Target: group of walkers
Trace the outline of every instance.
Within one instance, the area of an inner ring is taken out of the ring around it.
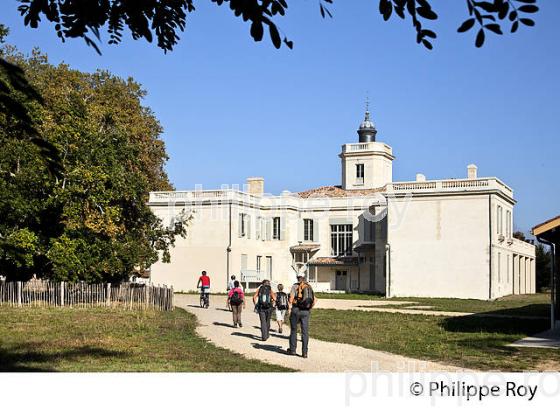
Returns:
[[[274,312],[278,328],[278,333],[282,334],[285,317],[289,317],[290,328],[289,347],[286,354],[296,355],[297,341],[297,329],[299,324],[301,329],[302,345],[302,358],[308,358],[309,325],[310,311],[316,305],[316,299],[312,288],[306,280],[304,274],[298,273],[297,278],[298,282],[293,285],[289,293],[284,292],[284,285],[278,284],[276,293],[272,288],[269,280],[263,280],[252,298],[256,313],[260,316],[261,341],[267,341],[270,336],[272,316]],[[233,313],[233,327],[242,327],[242,312],[246,307],[246,296],[243,288],[238,280],[233,275],[228,285],[227,306]],[[210,284],[202,277],[208,277],[204,271],[199,281],[199,287],[204,287],[203,283]]]

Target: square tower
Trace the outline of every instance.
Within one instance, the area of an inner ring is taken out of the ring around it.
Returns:
[[[377,131],[374,124],[371,120],[369,111],[366,108],[365,118],[358,129],[359,139],[358,143],[343,144],[340,156],[341,160],[342,178],[342,188],[346,190],[359,189],[373,189],[380,188],[392,182],[392,162],[395,158],[392,154],[392,148],[387,144],[380,142],[376,142],[376,137]]]

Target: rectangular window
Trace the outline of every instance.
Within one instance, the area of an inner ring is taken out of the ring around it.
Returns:
[[[280,217],[274,217],[273,220],[273,226],[272,239],[275,240],[280,240],[281,225],[280,222],[281,222]]]
[[[503,233],[503,211],[502,206],[498,205],[497,210],[497,233],[500,235],[504,234]]]
[[[312,219],[305,219],[303,220],[304,224],[304,241],[313,241],[314,239],[313,227],[314,228]]]
[[[240,213],[239,216],[239,224],[238,229],[239,237],[245,237],[247,234],[247,219],[248,215],[244,213]]]
[[[511,211],[508,210],[506,213],[506,236],[508,239],[512,237],[512,215]]]
[[[261,269],[262,256],[257,256],[256,259],[256,269],[258,273],[259,271],[260,273]]]
[[[364,164],[356,164],[356,183],[359,184],[363,184],[364,182]]]
[[[302,263],[304,264],[308,262],[308,253],[306,252],[299,252],[295,254],[295,259],[296,263]]]
[[[351,256],[352,252],[353,236],[353,228],[351,224],[345,224],[341,225],[331,225],[331,256]]]

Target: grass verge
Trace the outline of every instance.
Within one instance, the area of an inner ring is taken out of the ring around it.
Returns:
[[[0,371],[56,371],[79,372],[255,372],[289,371],[282,367],[247,359],[226,349],[219,348],[196,335],[196,317],[181,308],[171,312],[146,312],[100,309],[83,309],[53,308],[49,309],[0,307]]]
[[[380,296],[356,294],[330,294],[322,293],[317,295],[318,298],[331,299],[362,300],[375,300],[379,301],[384,300],[392,301],[413,302],[419,306],[433,306],[431,310],[457,312],[482,313],[488,313],[505,315],[526,316],[534,316],[549,317],[550,311],[550,294],[541,293],[532,295],[519,295],[509,296],[491,301],[468,299],[436,298],[393,298],[387,299]],[[409,308],[414,305],[404,305],[397,305],[375,306],[375,308]]]
[[[455,318],[375,312],[324,310],[313,310],[310,328],[310,336],[326,341],[351,344],[420,359],[435,361],[473,369],[488,371],[560,370],[560,350],[520,348],[507,347],[507,345],[521,338],[547,329],[549,325],[548,320],[497,318],[479,317],[475,315]]]

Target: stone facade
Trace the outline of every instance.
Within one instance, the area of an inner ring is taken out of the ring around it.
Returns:
[[[234,275],[252,289],[264,278],[287,285],[294,282],[297,272],[304,271],[317,290],[371,292],[392,296],[412,296],[493,299],[511,294],[535,293],[535,247],[512,237],[515,200],[512,189],[495,177],[478,178],[476,165],[469,165],[466,179],[428,180],[421,173],[414,182],[392,182],[392,149],[387,144],[375,141],[376,132],[367,112],[359,131],[362,142],[342,145],[342,185],[316,188],[300,193],[284,192],[279,196],[265,195],[263,178],[249,178],[246,189],[234,189],[151,192],[149,203],[155,214],[167,224],[173,225],[182,212],[192,215],[187,239],[177,239],[170,264],[156,263],[151,270],[151,282],[172,285],[176,291],[193,291],[201,270],[209,271],[214,291],[225,291],[229,276]]]

